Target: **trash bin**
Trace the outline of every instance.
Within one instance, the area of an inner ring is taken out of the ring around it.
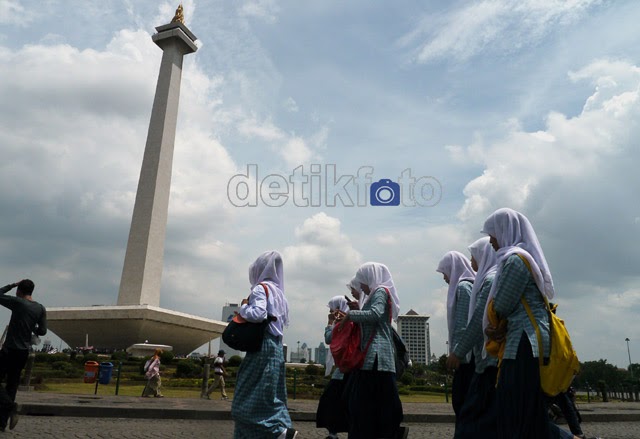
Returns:
[[[100,362],[99,377],[99,383],[102,384],[109,384],[112,375],[113,365],[112,363],[108,362],[102,362],[101,364]]]
[[[84,383],[95,383],[98,373],[99,367],[99,363],[95,361],[85,361],[85,366]]]

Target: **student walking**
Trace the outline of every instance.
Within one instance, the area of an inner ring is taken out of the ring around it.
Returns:
[[[548,358],[550,353],[549,332],[549,321],[544,298],[551,301],[555,294],[551,273],[537,236],[530,222],[523,214],[508,208],[502,208],[490,215],[485,222],[482,231],[489,235],[491,244],[497,252],[497,271],[489,295],[483,323],[484,331],[488,338],[505,344],[496,390],[497,411],[497,439],[525,439],[574,438],[572,434],[560,429],[549,420],[547,407],[540,383],[539,354],[538,338],[524,306],[526,301],[538,326],[542,342],[542,350],[544,357]],[[490,325],[488,312],[500,321],[506,320],[506,328]]]
[[[251,292],[248,299],[243,299],[238,314],[249,322],[260,323],[270,316],[276,318],[268,324],[260,350],[256,352],[248,352],[242,362],[238,371],[231,413],[235,422],[234,439],[261,439],[265,438],[292,439],[297,436],[297,431],[293,429],[287,407],[287,399],[285,373],[285,363],[282,344],[283,328],[289,324],[288,305],[284,292],[283,259],[277,251],[268,251],[259,256],[249,268],[249,277]]]
[[[326,428],[329,433],[326,439],[338,439],[338,432],[348,432],[348,425],[346,399],[344,396],[344,391],[346,379],[344,374],[336,367],[328,384],[325,388],[319,401],[316,416],[316,428]],[[330,345],[332,332],[335,325],[339,323],[349,310],[345,296],[334,296],[328,303],[329,311],[328,318],[328,322],[324,332],[325,343]],[[334,364],[330,349],[327,354],[326,371],[326,375],[330,374]]]
[[[466,327],[448,358],[446,366],[450,369],[458,369],[460,365],[460,359],[473,352],[475,367],[464,402],[459,412],[455,435],[455,439],[470,438],[495,438],[497,433],[497,410],[495,396],[495,386],[497,374],[497,358],[488,355],[484,349],[484,338],[482,330],[482,323],[486,302],[495,276],[496,266],[496,253],[490,243],[489,237],[483,237],[473,243],[469,248],[471,259],[471,265],[476,274],[470,296],[469,319]]]
[[[448,345],[450,350],[458,344],[467,324],[470,306],[471,294],[475,277],[475,273],[468,258],[458,251],[449,251],[443,257],[439,263],[436,271],[442,274],[445,281],[448,285],[447,304]],[[457,426],[461,409],[465,399],[474,371],[473,355],[470,353],[464,357],[460,359],[460,363],[455,370],[452,385],[452,404],[456,417],[456,426]]]
[[[343,320],[345,322],[350,320],[360,325],[362,331],[360,347],[364,350],[370,341],[362,369],[351,372],[347,385],[349,430],[348,439],[394,438],[407,438],[408,428],[399,426],[403,418],[403,411],[397,388],[395,370],[395,353],[392,338],[391,321],[397,321],[399,309],[399,298],[390,272],[385,265],[373,262],[363,264],[358,270],[355,278],[365,296],[362,309],[358,310],[358,304],[352,301],[348,306],[353,307]]]

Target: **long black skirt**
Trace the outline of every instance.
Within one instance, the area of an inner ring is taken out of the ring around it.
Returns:
[[[351,373],[345,390],[348,396],[349,439],[395,438],[398,433],[403,417],[403,411],[396,383],[395,374],[391,372],[371,371],[360,370]]]
[[[349,428],[347,414],[347,397],[344,393],[345,385],[348,375],[343,379],[331,379],[325,389],[319,401],[316,416],[316,428],[325,428],[331,433],[347,432]]]
[[[456,417],[456,423],[464,402],[474,373],[475,365],[473,359],[469,364],[462,364],[455,370],[452,383],[452,404]]]
[[[456,424],[455,439],[465,439],[469,438],[480,439],[494,439],[497,435],[497,411],[495,391],[497,372],[497,367],[492,366],[486,368],[482,374],[474,373],[463,405],[457,419]]]
[[[539,362],[538,358],[533,357],[531,344],[523,331],[515,359],[506,359],[502,361],[496,392],[497,406],[498,410],[497,439],[547,439],[558,436],[551,434],[550,425],[545,398],[541,389],[540,380]]]

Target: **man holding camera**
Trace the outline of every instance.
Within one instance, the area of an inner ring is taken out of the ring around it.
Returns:
[[[47,331],[46,310],[44,306],[31,299],[35,284],[27,278],[19,282],[0,287],[0,305],[10,309],[12,313],[6,333],[6,337],[0,353],[0,382],[6,378],[5,388],[0,385],[0,431],[5,431],[8,421],[10,430],[14,428],[18,421],[17,405],[15,400],[21,373],[27,361],[31,347],[33,334],[40,336],[45,335]],[[17,287],[15,298],[5,294],[9,291]]]

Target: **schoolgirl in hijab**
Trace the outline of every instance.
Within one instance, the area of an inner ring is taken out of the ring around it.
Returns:
[[[268,324],[260,352],[247,352],[238,371],[231,413],[235,422],[234,439],[258,439],[268,437],[280,439],[291,439],[297,437],[297,431],[293,429],[287,406],[287,397],[285,375],[285,364],[282,343],[283,329],[289,324],[288,303],[284,293],[283,259],[277,251],[267,251],[259,256],[249,267],[249,279],[251,290],[248,299],[243,299],[239,314],[248,321],[256,323],[264,321],[269,315],[276,318]]]
[[[495,387],[497,372],[497,359],[490,356],[483,356],[484,342],[482,324],[485,306],[494,279],[496,268],[496,253],[491,244],[489,237],[482,237],[468,247],[471,257],[471,265],[476,274],[470,296],[469,317],[466,328],[460,337],[459,342],[455,344],[447,361],[447,366],[451,369],[458,369],[460,365],[460,359],[472,352],[474,357],[475,367],[464,402],[461,408],[456,425],[456,438],[492,438],[496,436],[497,424],[497,410],[495,398]]]
[[[551,272],[536,234],[529,220],[521,213],[508,208],[497,210],[486,219],[482,231],[490,236],[490,242],[497,251],[497,271],[489,295],[483,323],[485,334],[496,339],[506,338],[496,390],[498,417],[497,428],[498,438],[542,439],[574,436],[560,429],[549,420],[545,398],[540,386],[539,347],[537,336],[523,303],[528,303],[541,334],[543,356],[548,357],[550,352],[549,337],[549,323],[544,298],[552,299],[555,293]],[[496,328],[488,324],[487,309],[492,309],[498,319],[507,321],[505,334],[496,333]]]
[[[329,433],[328,438],[332,439],[336,439],[339,432],[348,432],[348,424],[346,400],[343,396],[346,381],[343,373],[337,368],[334,370],[331,379],[325,388],[319,401],[316,416],[316,428],[326,428]],[[328,322],[324,332],[325,344],[331,345],[333,327],[338,323],[336,315],[345,315],[350,310],[347,304],[347,300],[343,294],[342,296],[334,296],[328,303],[329,312],[328,317]],[[327,354],[327,358],[325,366],[326,375],[330,374],[334,364],[333,357],[329,348]]]
[[[395,353],[392,338],[392,321],[397,321],[399,310],[399,297],[389,269],[383,263],[369,262],[362,265],[356,272],[355,279],[363,293],[364,301],[360,310],[351,310],[342,321],[350,320],[360,325],[362,334],[361,339],[361,349],[365,349],[370,342],[362,369],[351,372],[347,384],[349,428],[349,439],[392,438],[407,438],[408,428],[399,426],[403,418],[403,412],[396,383],[395,366]]]
[[[475,273],[468,258],[460,252],[454,251],[449,251],[443,257],[439,263],[436,271],[441,273],[448,284],[447,305],[448,345],[451,350],[458,344],[467,325],[471,294],[475,277]],[[459,367],[455,369],[452,385],[452,404],[456,417],[456,425],[474,370],[474,366],[471,353],[461,359]]]

